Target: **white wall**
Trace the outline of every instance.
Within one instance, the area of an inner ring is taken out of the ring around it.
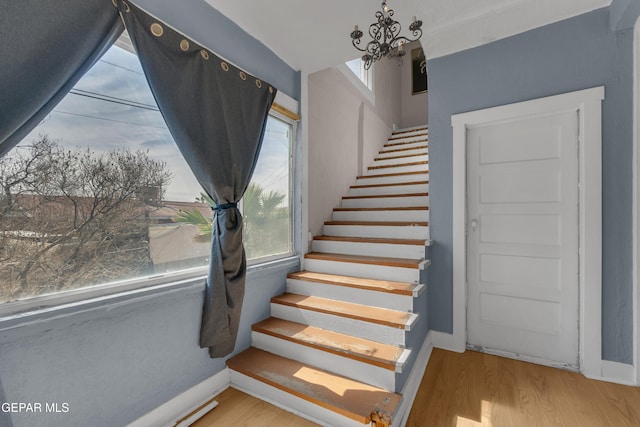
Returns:
[[[309,99],[308,109],[309,137],[309,231],[314,235],[322,234],[322,226],[325,220],[330,219],[333,208],[338,206],[341,198],[355,181],[356,176],[368,167],[391,133],[394,124],[401,125],[400,90],[400,78],[399,69],[395,62],[383,61],[374,65],[374,103],[364,95],[343,72],[335,68],[326,69],[309,75],[308,83]]]
[[[410,127],[427,124],[428,122],[428,92],[414,95],[412,95],[412,77],[411,50],[422,47],[420,41],[408,43],[405,47],[406,55],[405,55],[401,71],[401,112],[402,118],[401,127]]]

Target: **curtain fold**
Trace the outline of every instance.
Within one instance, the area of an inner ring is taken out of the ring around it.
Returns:
[[[4,155],[41,122],[113,43],[123,30],[123,25],[113,4],[108,0],[66,0],[62,3],[38,0],[21,0],[17,1],[3,1],[0,7],[0,56],[2,63],[0,70],[0,156]]]
[[[210,357],[223,357],[233,351],[238,330],[246,276],[246,259],[242,241],[242,216],[237,206],[249,183],[258,158],[269,112],[277,90],[267,83],[240,70],[130,3],[119,0],[118,6],[159,108],[176,143],[202,187],[214,201],[211,259],[205,294],[200,335],[200,346],[209,348]]]

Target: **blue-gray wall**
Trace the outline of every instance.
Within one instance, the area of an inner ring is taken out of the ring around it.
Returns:
[[[429,90],[431,236],[435,243],[431,251],[432,265],[429,269],[429,325],[434,330],[452,332],[452,138],[451,115],[464,112],[604,85],[606,98],[603,105],[603,284],[602,355],[604,359],[632,364],[633,351],[632,286],[632,223],[633,29],[613,29],[608,7],[483,46],[429,61]]]
[[[69,412],[60,414],[7,414],[0,411],[0,427],[119,426],[134,420],[223,369],[225,360],[209,358],[207,349],[199,349],[198,339],[204,284],[201,282],[140,298],[95,305],[86,310],[66,312],[64,316],[39,316],[37,322],[15,326],[0,322],[0,402],[69,402]],[[140,0],[136,4],[240,67],[268,82],[290,96],[300,99],[300,73],[292,69],[267,48],[202,1]],[[242,318],[236,351],[250,346],[250,325],[268,316],[270,297],[284,291],[286,273],[299,269],[297,259],[268,269],[249,272]]]

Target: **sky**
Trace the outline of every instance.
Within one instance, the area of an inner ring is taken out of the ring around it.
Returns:
[[[192,202],[202,190],[177,148],[165,124],[146,81],[140,64],[136,56],[114,45],[78,83],[71,92],[56,107],[18,146],[30,144],[41,135],[47,135],[66,147],[89,147],[97,153],[106,152],[115,149],[127,148],[131,151],[145,150],[152,159],[164,161],[173,176],[165,194],[165,200]],[[289,125],[270,116],[263,142],[261,154],[252,179],[268,191],[273,190],[289,194]]]

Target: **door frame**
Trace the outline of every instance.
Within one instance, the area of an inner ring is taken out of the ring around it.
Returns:
[[[440,334],[437,339],[444,347],[461,352],[465,351],[467,341],[466,318],[467,292],[466,269],[467,264],[466,229],[467,202],[466,179],[467,172],[466,157],[467,127],[547,114],[557,112],[576,111],[579,115],[578,145],[579,149],[579,305],[579,359],[580,369],[586,377],[600,378],[602,371],[601,346],[602,274],[602,151],[602,101],[604,97],[604,86],[454,115],[450,118],[453,130],[452,187],[453,199],[453,335]]]

